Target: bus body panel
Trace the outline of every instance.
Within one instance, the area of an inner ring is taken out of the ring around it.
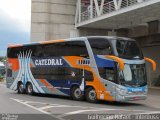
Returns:
[[[148,86],[146,85],[139,87],[130,87],[132,86],[125,87],[121,85],[117,85],[116,88],[116,100],[119,101],[130,101],[141,100],[145,100],[147,98]],[[125,63],[125,64],[134,65],[141,65],[145,64],[145,61],[143,60],[131,60],[123,59]]]
[[[17,58],[8,58],[7,71],[7,87],[14,90],[17,90],[17,83],[22,82],[25,88],[27,82],[32,83],[34,92],[39,93],[52,94],[59,95],[70,96],[72,86],[76,85],[82,88],[83,93],[85,94],[85,88],[89,86],[93,87],[96,91],[98,100],[117,101],[124,101],[135,100],[146,99],[147,86],[139,87],[125,87],[118,84],[118,80],[116,74],[113,76],[105,76],[106,71],[104,70],[109,70],[109,72],[117,72],[117,63],[113,60],[107,58],[106,55],[95,55],[92,50],[91,46],[86,37],[82,37],[84,38],[79,38],[62,40],[52,41],[39,43],[35,43],[35,45],[47,44],[60,43],[71,41],[82,41],[85,43],[89,58],[78,56],[68,56],[52,57],[54,56],[46,57],[33,57],[32,54],[35,54],[30,50],[22,50],[17,53]],[[145,64],[145,60],[129,60],[123,59],[125,62],[125,64]],[[38,74],[40,70],[42,73]],[[120,94],[125,91],[123,95]],[[24,47],[21,44],[20,47]],[[11,48],[13,47],[15,46],[11,46]]]
[[[61,70],[65,69],[69,70],[70,74],[71,74],[70,76],[68,75],[68,79],[64,78],[67,77],[67,76],[62,76],[60,80],[55,78],[54,80],[50,79],[35,79],[31,71],[31,69],[34,70],[34,68],[39,68],[39,69],[45,68],[48,67],[48,69],[49,69],[48,65],[40,65],[40,68],[35,61],[37,60],[36,58],[31,59],[29,63],[26,63],[27,60],[24,58],[20,58],[19,62],[21,65],[19,66],[14,65],[15,61],[15,60],[8,59],[8,64],[9,64],[13,67],[7,69],[12,69],[12,75],[11,77],[7,77],[7,87],[12,89],[15,90],[17,89],[17,83],[21,80],[24,85],[25,86],[28,81],[32,83],[34,91],[37,93],[58,94],[56,95],[70,95],[70,88],[72,85],[76,85],[80,86],[82,81],[82,67],[84,66],[79,66],[75,64],[79,61],[77,60],[81,60],[84,58],[78,57],[73,56],[71,57],[67,57],[59,58],[59,60],[62,60],[63,58],[63,65],[58,66],[59,68],[56,67],[55,71],[56,70],[60,70],[60,73],[57,74],[60,74],[64,72]],[[56,58],[48,58],[48,60],[58,60],[57,56]],[[53,71],[55,67],[55,66],[51,67],[50,67]],[[76,77],[76,74],[79,74],[79,77]],[[38,59],[38,60],[43,60],[44,59],[39,58]],[[18,68],[14,69],[15,66]],[[88,72],[88,68],[87,71],[85,72]],[[72,69],[75,68],[74,70]],[[78,73],[75,72],[77,71]],[[76,62],[74,63],[72,62]],[[73,66],[74,65],[76,66]],[[75,77],[77,78],[74,78]],[[13,80],[14,79],[16,80]],[[66,80],[63,80],[64,79]]]

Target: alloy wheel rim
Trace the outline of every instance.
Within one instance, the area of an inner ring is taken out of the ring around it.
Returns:
[[[95,100],[96,98],[96,94],[95,90],[91,90],[89,93],[89,97],[91,100]]]
[[[29,85],[28,88],[28,93],[32,93],[33,89],[31,85]]]
[[[21,85],[23,84],[19,85],[19,90],[22,94],[23,90],[23,85]]]
[[[81,96],[81,90],[78,88],[77,88],[74,93],[76,98],[80,98]]]

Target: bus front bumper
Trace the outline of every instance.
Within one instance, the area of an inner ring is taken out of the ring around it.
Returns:
[[[145,95],[117,95],[116,100],[117,101],[125,102],[130,101],[144,100],[147,98],[147,95],[143,94]]]

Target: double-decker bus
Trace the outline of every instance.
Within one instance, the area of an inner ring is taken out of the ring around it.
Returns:
[[[147,76],[146,72],[145,61],[152,63],[153,70],[156,70],[156,63],[151,59],[143,56],[142,52],[135,40],[128,38],[117,37],[103,36],[93,36],[91,37],[83,37],[60,40],[45,41],[43,42],[27,44],[19,45],[11,45],[8,47],[7,54],[8,59],[7,62],[7,77],[6,79],[7,83],[7,87],[13,90],[17,90],[21,94],[25,93],[31,95],[34,93],[50,94],[67,96],[71,96],[75,100],[81,100],[84,98],[90,102],[96,102],[97,100],[118,101],[127,101],[142,100],[146,99],[148,90],[147,83]]]

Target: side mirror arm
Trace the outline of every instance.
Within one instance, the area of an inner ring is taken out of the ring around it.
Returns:
[[[145,57],[144,56],[145,61],[146,61],[152,64],[152,67],[153,71],[156,71],[156,62],[153,60],[149,58]]]
[[[112,55],[108,55],[105,57],[113,60],[117,62],[118,64],[119,62],[120,69],[123,70],[124,70],[124,61],[120,58]]]

